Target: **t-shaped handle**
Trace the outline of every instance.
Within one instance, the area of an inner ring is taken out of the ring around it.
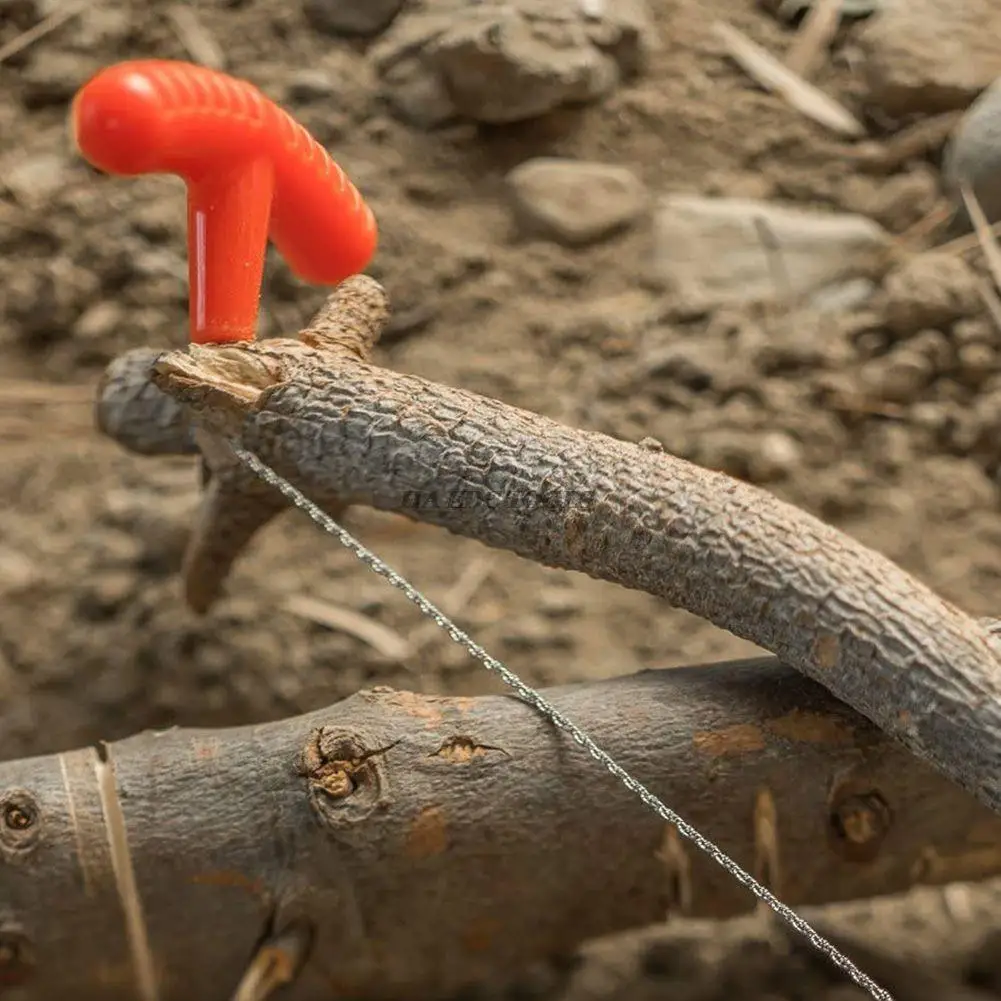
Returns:
[[[297,277],[316,284],[335,285],[366,268],[377,247],[377,227],[372,213],[343,171],[301,125],[249,83],[203,67],[179,61],[143,60],[119,63],[97,73],[76,94],[71,111],[72,135],[82,155],[95,167],[109,173],[130,176],[148,173],[173,173],[185,179],[188,195],[189,309],[191,342],[215,343],[254,339],[268,235]]]

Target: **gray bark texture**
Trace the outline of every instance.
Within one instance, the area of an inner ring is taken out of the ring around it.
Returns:
[[[153,365],[152,382],[184,405],[220,453],[235,439],[327,510],[358,503],[407,515],[553,567],[567,568],[657,595],[776,654],[822,685],[997,811],[1001,808],[1001,641],[986,626],[949,604],[886,558],[766,491],[678,459],[646,443],[635,444],[568,427],[498,401],[371,365],[358,351],[358,323],[352,323],[349,338],[333,329],[303,331],[301,338],[167,353]],[[335,293],[325,313],[335,314],[339,296],[349,317],[385,316],[385,294],[373,280],[358,276]]]
[[[280,994],[291,1001],[435,997],[573,949],[586,939],[663,920],[668,913],[717,918],[747,911],[753,901],[723,870],[688,847],[586,754],[524,703],[509,697],[445,698],[374,688],[310,715],[255,727],[149,733],[95,749],[0,764],[0,992],[19,1001],[229,999],[256,949],[271,939],[309,944],[298,978]],[[917,884],[976,878],[1001,871],[1001,820],[817,685],[769,657],[552,689],[546,694],[661,797],[794,906],[887,893]]]
[[[658,595],[774,652],[777,657],[552,689],[547,696],[658,795],[794,907],[1001,873],[1001,683],[997,623],[972,620],[879,555],[765,492],[671,457],[649,442],[637,445],[570,428],[486,398],[375,367],[367,356],[388,314],[382,288],[366,277],[346,282],[299,338],[168,353],[133,352],[110,369],[98,403],[99,427],[132,451],[148,455],[200,452],[207,495],[184,565],[186,600],[199,611],[211,605],[240,551],[288,502],[239,466],[228,442],[239,441],[331,513],[357,502],[398,512],[531,558]],[[569,953],[584,940],[656,922],[673,913],[718,918],[747,911],[752,902],[722,869],[694,851],[535,710],[513,698],[450,699],[375,688],[306,717],[232,730],[149,733],[107,746],[0,764],[0,988],[19,1000],[259,998],[252,980],[291,981],[281,996],[295,999],[437,997],[537,960]]]

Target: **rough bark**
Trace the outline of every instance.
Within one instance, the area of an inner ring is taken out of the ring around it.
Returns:
[[[405,514],[554,567],[571,569],[659,596],[763,647],[823,685],[994,809],[1001,809],[1001,640],[881,555],[761,489],[669,456],[663,451],[576,429],[471,393],[375,367],[335,337],[316,338],[308,331],[299,339],[168,353],[154,365],[153,382],[185,405],[221,450],[234,437],[328,510],[352,502]],[[371,279],[354,278],[337,295],[383,302],[384,294]]]
[[[312,947],[287,999],[429,997],[573,948],[585,939],[661,920],[669,910],[716,918],[747,910],[751,899],[724,871],[691,850],[583,752],[518,700],[505,697],[453,699],[374,689],[318,712],[285,721],[229,730],[152,732],[104,747],[0,764],[0,983],[24,979],[18,1001],[229,998],[262,937],[304,927]],[[919,761],[824,689],[768,658],[551,689],[546,693],[654,791],[794,905],[888,893],[922,882],[974,879],[1001,871],[1001,819]]]
[[[193,427],[181,407],[148,380],[151,367],[162,352],[143,346],[125,353],[112,361],[105,371],[99,387],[94,416],[97,428],[133,453],[144,455],[199,455]]]

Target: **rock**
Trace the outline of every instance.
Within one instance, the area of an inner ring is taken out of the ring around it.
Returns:
[[[841,208],[867,216],[893,232],[900,232],[919,221],[934,209],[940,196],[938,174],[928,165],[922,164],[906,172],[888,177],[867,177],[857,174],[849,175],[840,191]]]
[[[869,101],[891,116],[899,117],[915,113],[929,114],[964,108],[1001,73],[1001,6],[994,0],[966,0],[962,4],[951,0],[891,0],[860,32],[858,40],[865,57],[864,72]]]
[[[914,403],[935,376],[933,363],[921,352],[906,345],[892,351],[886,355],[868,362],[862,369],[862,382],[876,398],[882,401],[896,403]]]
[[[570,588],[553,586],[545,588],[540,591],[536,602],[539,613],[547,619],[560,620],[570,619],[578,615],[582,609],[582,602],[576,591]]]
[[[304,68],[293,73],[286,86],[286,96],[288,101],[297,104],[306,104],[318,101],[323,101],[334,97],[336,88],[330,74],[319,68]]]
[[[816,6],[816,0],[759,0],[761,6],[774,13],[782,20],[788,22],[797,21],[806,15],[809,10]],[[875,13],[883,6],[884,0],[841,0],[841,17],[858,19],[868,17]]]
[[[877,224],[863,216],[825,213],[745,199],[710,199],[688,195],[675,195],[664,198],[655,214],[653,260],[650,277],[692,309],[709,309],[728,303],[784,300],[788,293],[805,296],[825,286],[851,278],[878,278],[884,273],[891,260],[891,236]],[[774,267],[763,239],[763,229],[781,254],[783,280],[789,287],[777,287]]]
[[[647,203],[646,189],[628,168],[605,164],[550,158],[535,158],[522,163],[508,174],[507,181],[516,217],[525,233],[550,238],[566,246],[576,246],[594,242],[624,228],[640,214]]]
[[[886,299],[884,316],[888,327],[898,336],[906,336],[924,328],[944,328],[959,319],[982,312],[983,306],[977,286],[977,276],[960,256],[930,252],[912,257],[888,275],[884,284]]]
[[[972,344],[980,343],[998,347],[1001,342],[1001,332],[989,316],[978,316],[961,319],[952,325],[950,333],[952,342],[959,348]]]
[[[701,340],[693,338],[669,345],[643,356],[638,365],[641,381],[663,402],[665,385],[674,384],[696,393],[702,393],[712,388],[715,380],[725,364],[728,352],[723,340]]]
[[[372,48],[371,55],[382,91],[395,114],[410,124],[424,128],[433,128],[457,117],[458,110],[434,61],[435,42],[448,28],[448,20],[437,21],[416,15],[402,18],[383,40]]]
[[[993,223],[1001,219],[1001,79],[997,79],[973,103],[951,136],[943,157],[942,171],[944,185],[955,206],[955,216],[951,222],[951,236],[972,229],[960,189],[964,183],[971,188],[989,222]]]
[[[100,342],[118,332],[127,328],[128,320],[127,310],[115,300],[104,300],[93,304],[81,315],[74,325],[73,330],[74,336],[86,342]]]
[[[802,461],[802,451],[798,443],[790,436],[783,432],[768,432],[761,436],[757,450],[748,457],[748,478],[755,483],[775,482],[786,478],[795,471]]]
[[[984,343],[972,343],[960,347],[957,351],[957,378],[969,387],[976,389],[988,378],[996,373],[999,369],[998,358],[994,350],[988,345]]]
[[[64,186],[68,163],[63,155],[52,153],[44,153],[33,155],[25,155],[22,151],[18,151],[17,155],[0,166],[0,177],[4,186],[21,205],[38,208]]]
[[[483,123],[507,123],[535,118],[565,105],[589,102],[609,93],[621,79],[634,75],[640,68],[653,31],[645,0],[621,0],[613,5],[593,0],[487,0],[474,4],[461,0],[432,0],[399,18],[371,53],[386,96],[397,112],[411,122],[428,125],[446,120],[449,112]]]
[[[27,591],[45,579],[39,561],[32,559],[21,551],[4,546],[0,550],[0,594],[6,597]]]
[[[809,303],[810,307],[822,313],[837,313],[848,312],[866,304],[873,296],[878,286],[868,278],[856,278],[821,288],[812,295]]]
[[[303,9],[307,22],[314,30],[328,35],[365,36],[377,35],[388,27],[405,5],[406,0],[305,0]]]

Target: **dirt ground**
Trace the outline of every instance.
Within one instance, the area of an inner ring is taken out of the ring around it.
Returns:
[[[721,15],[779,54],[790,44],[791,30],[747,0],[679,0],[653,4],[657,49],[642,75],[598,102],[523,124],[422,129],[399,121],[382,101],[362,42],[334,40],[309,28],[297,3],[276,0],[206,3],[196,7],[203,26],[224,45],[228,71],[249,78],[295,113],[357,182],[380,222],[381,247],[371,271],[388,287],[397,317],[377,357],[384,364],[499,398],[564,421],[634,440],[651,434],[685,457],[759,481],[879,549],[968,611],[991,615],[1001,571],[1001,515],[995,476],[1001,457],[990,405],[999,384],[1001,340],[985,315],[969,317],[963,330],[922,331],[935,359],[928,379],[907,398],[889,402],[873,389],[873,367],[894,345],[862,324],[786,325],[755,310],[729,307],[707,317],[679,319],[669,298],[646,280],[653,236],[645,218],[616,237],[577,249],[517,235],[504,182],[508,171],[533,155],[571,157],[629,166],[652,192],[683,191],[768,197],[847,212],[879,203],[885,227],[898,234],[920,217],[937,191],[936,154],[905,163],[891,178],[860,173],[839,140],[756,87],[707,40],[707,24]],[[286,515],[258,539],[229,582],[228,597],[204,619],[182,605],[176,574],[199,485],[192,462],[129,457],[93,431],[88,401],[106,362],[132,345],[181,346],[187,338],[183,187],[174,178],[110,179],[95,174],[70,150],[65,117],[72,92],[100,65],[138,56],[191,58],[160,5],[107,0],[0,65],[0,740],[4,757],[47,752],[169,725],[221,725],[274,718],[321,706],[373,683],[462,694],[495,690],[495,683],[443,636],[428,632],[415,609],[300,516]],[[745,655],[750,645],[644,595],[533,565],[398,518],[355,509],[345,523],[530,682],[547,684]],[[295,332],[323,300],[324,292],[295,282],[274,258],[263,298],[263,333]],[[370,618],[412,645],[404,663],[366,638],[311,621],[285,606],[303,593]],[[851,28],[817,82],[850,104],[860,91],[851,56]],[[0,2],[0,44],[17,36],[49,8],[26,0]],[[665,375],[650,359],[678,344],[688,350],[697,378]],[[976,373],[962,362],[963,337],[988,346]],[[721,377],[727,353],[752,376],[742,388]],[[305,69],[327,73],[329,93],[303,85]],[[918,193],[888,206],[878,198],[888,185]],[[786,446],[783,462],[762,449],[777,433]],[[874,134],[908,123],[882,119]],[[760,345],[770,337],[782,346],[770,355]]]

